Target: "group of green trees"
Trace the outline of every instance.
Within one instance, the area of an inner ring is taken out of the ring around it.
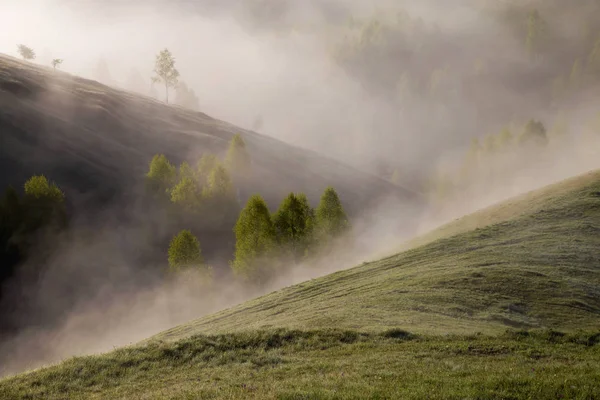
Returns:
[[[227,214],[237,210],[237,198],[233,180],[239,181],[250,174],[251,164],[245,143],[240,135],[234,135],[230,142],[224,162],[215,155],[209,153],[202,156],[194,168],[189,163],[184,161],[178,168],[170,162],[165,155],[155,155],[151,161],[146,175],[147,189],[160,200],[167,200],[178,207],[178,209],[197,214],[202,214],[207,218],[222,218]]]
[[[273,273],[273,268],[282,263],[295,264],[315,254],[319,254],[330,245],[332,240],[345,234],[349,228],[349,222],[336,191],[331,187],[326,189],[317,208],[312,209],[305,194],[290,193],[282,202],[278,210],[272,215],[260,194],[251,196],[241,211],[234,183],[244,181],[251,172],[251,160],[244,141],[240,135],[236,135],[231,139],[224,162],[213,154],[204,154],[194,169],[185,161],[177,168],[163,155],[157,155],[152,159],[146,176],[148,192],[158,201],[170,204],[174,212],[186,215],[185,220],[201,219],[220,226],[231,224],[235,235],[235,252],[231,267],[237,276],[255,282],[265,282]],[[172,272],[191,268],[200,271],[210,270],[203,258],[199,240],[190,229],[183,229],[169,242],[168,259]]]
[[[500,175],[507,179],[511,177],[511,171],[507,166],[518,160],[524,160],[532,158],[531,154],[540,155],[552,148],[551,144],[558,143],[565,138],[568,130],[568,124],[564,116],[558,115],[554,123],[549,131],[541,121],[531,119],[523,125],[506,126],[499,133],[486,135],[482,140],[478,138],[473,139],[469,147],[464,154],[462,161],[456,168],[446,168],[440,173],[433,177],[428,188],[431,199],[436,206],[441,206],[445,203],[465,194],[469,187],[476,183],[482,188],[491,187],[495,184],[494,177]],[[514,175],[520,172],[515,170]]]
[[[259,195],[252,195],[240,214],[234,229],[236,243],[234,259],[230,264],[235,275],[244,280],[258,284],[268,282],[275,274],[283,269],[283,265],[296,265],[302,261],[319,254],[332,245],[332,241],[341,237],[348,232],[350,225],[340,200],[335,190],[330,186],[325,191],[317,208],[312,209],[305,195],[301,193],[291,193],[284,199],[275,213],[271,214],[265,200]],[[206,272],[210,272],[210,267],[205,264],[198,239],[188,230],[182,230],[171,241],[168,252],[169,265],[172,270],[177,271],[188,268]]]

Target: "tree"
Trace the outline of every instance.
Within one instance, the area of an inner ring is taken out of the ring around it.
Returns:
[[[600,77],[600,34],[594,44],[594,46],[588,58],[588,70],[592,73]]]
[[[155,83],[162,83],[165,85],[166,99],[167,104],[169,101],[169,88],[173,88],[177,87],[179,75],[178,71],[175,67],[175,59],[168,49],[164,49],[156,56],[154,72],[156,75],[151,79]]]
[[[219,163],[214,166],[208,177],[205,189],[205,196],[215,198],[221,201],[227,199],[233,199],[234,197],[233,188],[230,176],[226,169]]]
[[[304,194],[298,194],[290,193],[282,202],[278,210],[273,217],[273,221],[279,243],[283,246],[285,252],[289,252],[294,261],[298,261],[306,252],[312,233],[314,213],[309,204],[307,198]]]
[[[222,164],[219,163],[214,166],[207,179],[203,191],[202,196],[205,213],[205,219],[210,222],[212,226],[216,226],[220,227],[233,225],[239,211],[239,206],[235,196],[231,178],[228,172]]]
[[[144,80],[143,76],[138,69],[133,68],[130,72],[127,78],[126,84],[126,88],[131,91],[138,93],[152,96],[149,89],[148,82]]]
[[[189,88],[184,82],[179,82],[176,88],[176,93],[175,104],[195,111],[199,111],[199,100],[195,93],[193,89]]]
[[[185,178],[196,179],[196,174],[195,172],[188,163],[184,161],[180,166],[179,169],[179,178],[180,180]]]
[[[328,187],[323,194],[316,210],[316,225],[320,235],[323,235],[327,237],[338,237],[347,231],[350,226],[348,220],[337,193],[333,187]]]
[[[32,60],[36,57],[35,53],[33,49],[23,44],[19,44],[17,48],[19,53],[24,60]]]
[[[513,140],[513,136],[511,131],[510,128],[506,127],[500,132],[498,140],[498,145],[500,149],[504,149],[512,144]]]
[[[206,184],[208,177],[211,172],[216,166],[220,164],[218,158],[213,154],[208,153],[203,155],[198,162],[196,169],[198,178],[202,185]]]
[[[176,168],[168,160],[165,155],[158,154],[153,157],[150,163],[148,172],[146,176],[147,182],[150,189],[155,192],[164,192],[175,183],[176,175]]]
[[[95,77],[97,81],[107,85],[112,85],[113,81],[108,65],[105,59],[101,58],[98,62],[96,66]]]
[[[238,177],[242,177],[247,176],[251,164],[250,157],[247,151],[245,143],[241,135],[237,134],[231,139],[225,161],[227,167],[233,176]]]
[[[201,252],[200,244],[197,238],[188,230],[182,230],[171,240],[168,252],[168,261],[171,270],[176,271],[186,268],[205,268],[204,261]]]
[[[189,211],[197,210],[201,203],[201,192],[195,179],[188,177],[184,177],[170,190],[171,197],[171,201],[176,204],[181,206]]]
[[[545,126],[540,122],[535,120],[530,120],[525,126],[519,138],[519,144],[527,144],[546,145],[548,142]]]
[[[542,18],[537,10],[533,10],[530,14],[528,20],[528,29],[526,42],[526,46],[529,53],[533,58],[537,58],[540,54],[546,28],[545,22]]]
[[[401,175],[399,170],[395,168],[390,179],[391,182],[395,185],[400,185],[401,181]]]
[[[241,213],[234,229],[236,239],[235,250],[235,258],[232,264],[232,268],[237,275],[249,280],[256,282],[263,282],[268,279],[268,275],[270,264],[270,259],[276,246],[276,239],[275,228],[270,213],[266,204],[260,195],[253,195],[248,201]]]
[[[569,87],[572,92],[577,92],[579,89],[581,85],[582,73],[581,62],[578,58],[574,63],[572,67],[571,72],[569,79]]]
[[[27,180],[24,185],[25,194],[23,199],[24,213],[27,231],[32,231],[52,223],[57,224],[59,228],[64,226],[66,222],[65,197],[64,194],[57,185],[51,182],[43,175],[36,175]]]
[[[51,61],[51,65],[52,65],[54,70],[63,63],[63,60],[61,59],[54,59]]]
[[[47,178],[43,175],[36,175],[27,180],[24,185],[25,195],[32,198],[39,199],[45,199],[57,203],[62,203],[64,200],[64,193],[60,190],[56,184],[49,182]]]

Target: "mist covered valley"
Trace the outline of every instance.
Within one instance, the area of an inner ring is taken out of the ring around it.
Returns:
[[[0,158],[2,191],[13,185],[25,208],[28,200],[22,186],[30,177],[43,174],[64,193],[64,225],[3,230],[4,247],[19,242],[17,254],[5,251],[2,262],[0,373],[9,374],[74,355],[101,351],[136,342],[162,330],[268,292],[393,253],[408,240],[453,219],[511,197],[599,167],[600,109],[596,97],[600,75],[600,2],[588,0],[569,6],[559,1],[505,2],[459,1],[452,7],[441,1],[416,2],[320,0],[308,2],[242,0],[238,1],[110,2],[55,0],[6,0],[0,4],[3,33],[0,37]],[[251,278],[236,270],[236,221],[254,194],[260,194],[273,215],[290,192],[304,193],[315,218],[304,230],[314,232],[321,196],[329,186],[335,189],[350,226],[342,237],[294,240],[293,250],[269,255],[269,269]],[[180,231],[189,229],[201,246],[202,265],[210,266],[211,278],[169,272],[169,246]],[[153,82],[159,53],[166,48],[173,55],[179,79],[169,90],[169,105],[163,82]],[[235,170],[229,155],[238,134],[243,141],[244,166]],[[227,176],[209,172],[200,178],[200,163],[212,153]],[[185,177],[184,161],[194,172],[192,186],[180,186],[182,197],[172,195]],[[168,159],[159,175],[152,175],[152,158],[161,153]],[[35,58],[21,62],[17,46],[23,44],[35,51]],[[234,200],[228,209],[224,199],[207,201],[212,189]],[[156,176],[161,190],[147,183]],[[2,206],[9,211],[10,198],[6,195]]]

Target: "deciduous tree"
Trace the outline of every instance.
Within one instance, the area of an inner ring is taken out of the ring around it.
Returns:
[[[169,103],[169,88],[173,88],[177,87],[178,79],[180,75],[178,71],[175,67],[175,59],[168,49],[164,49],[156,56],[154,72],[155,76],[151,79],[155,83],[161,83],[165,85],[166,103]]]
[[[316,210],[316,223],[319,234],[328,237],[337,237],[348,231],[349,227],[350,227],[349,222],[338,195],[333,187],[328,187],[323,194],[320,202]]]
[[[23,44],[19,44],[17,48],[18,52],[24,60],[32,60],[36,57],[35,53],[33,49]]]
[[[241,213],[234,229],[236,239],[235,250],[235,258],[231,265],[236,274],[246,279],[259,283],[269,279],[269,271],[271,264],[271,257],[276,246],[276,239],[275,228],[270,213],[266,204],[262,197],[258,195],[254,195],[248,201]]]
[[[187,268],[206,268],[204,262],[201,252],[200,244],[197,238],[188,230],[182,230],[171,241],[168,251],[168,261],[171,270],[175,271]]]

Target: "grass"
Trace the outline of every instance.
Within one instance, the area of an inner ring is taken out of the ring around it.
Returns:
[[[600,324],[600,193],[600,172],[595,172],[563,182],[467,217],[431,234],[442,238],[428,244],[388,258],[280,290],[232,308],[171,329],[156,336],[159,340],[175,340],[199,333],[221,333],[252,329],[288,328],[293,329],[319,329],[333,327],[373,332],[399,327],[423,334],[463,334],[478,331],[493,334],[511,327],[523,329],[548,328],[567,330],[597,328]],[[469,231],[475,220],[488,222],[492,224]]]
[[[60,364],[0,380],[0,398],[45,399],[212,399],[392,399],[600,399],[600,183],[600,171],[574,178],[457,220],[422,238],[423,245],[387,258],[281,290],[166,331],[137,345],[102,355],[73,358]]]
[[[270,399],[422,399],[521,399],[600,399],[600,345],[600,332],[565,334],[554,331],[528,332],[509,332],[495,336],[480,335],[437,337],[418,336],[396,329],[377,334],[335,330],[300,331],[286,330],[255,331],[242,333],[192,337],[176,342],[154,342],[147,345],[120,349],[105,355],[74,358],[56,366],[35,371],[0,381],[0,398],[39,399]]]

